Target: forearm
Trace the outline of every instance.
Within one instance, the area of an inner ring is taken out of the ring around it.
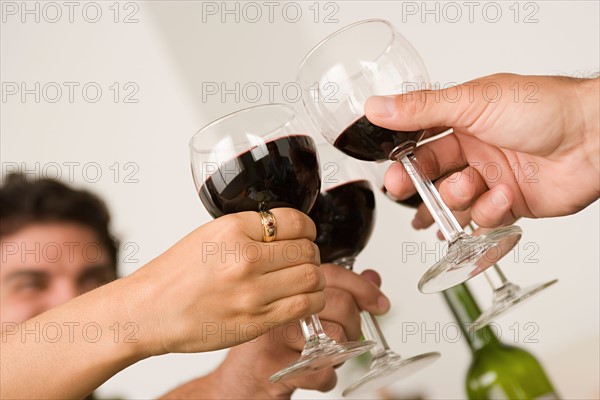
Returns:
[[[589,161],[595,169],[597,173],[600,173],[600,78],[586,80],[582,83],[582,87],[580,91],[581,105],[584,117],[584,127],[586,154]]]
[[[124,283],[117,281],[81,296],[21,324],[5,323],[3,327],[0,385],[0,398],[83,398],[112,376],[121,370],[145,357],[140,351],[139,340],[143,332],[132,334],[136,328],[136,321],[131,321],[123,304],[118,300]]]

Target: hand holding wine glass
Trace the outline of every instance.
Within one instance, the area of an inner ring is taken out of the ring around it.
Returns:
[[[225,116],[205,126],[191,138],[190,145],[193,177],[202,203],[214,218],[244,211],[255,211],[260,218],[263,240],[269,251],[250,250],[250,256],[245,248],[234,251],[249,257],[270,257],[272,251],[280,251],[291,261],[288,251],[293,243],[285,243],[279,247],[270,242],[280,238],[278,231],[281,224],[271,210],[277,207],[291,207],[308,214],[319,193],[321,181],[316,145],[301,120],[291,107],[281,104],[269,104],[247,108]],[[306,315],[299,320],[305,340],[305,346],[300,358],[269,378],[270,383],[290,379],[342,363],[369,350],[375,343],[369,341],[338,343],[326,335],[316,314]],[[289,279],[305,280],[308,285],[316,285],[314,274],[308,273],[304,277],[287,275],[288,279],[272,280],[272,293],[277,293],[288,284],[295,286]],[[304,256],[316,254],[314,242],[306,246],[294,246],[292,250]],[[294,226],[301,224],[300,220],[287,222]],[[304,265],[309,271],[315,265]]]
[[[269,376],[300,357],[304,342],[298,322],[279,325],[255,340],[231,348],[223,362],[210,374],[188,382],[166,394],[161,399],[233,398],[240,399],[246,398],[277,399],[290,398],[296,389],[316,390],[325,392],[330,390],[338,383],[335,367],[324,368],[314,373],[287,381],[272,384],[267,381]],[[366,310],[378,314],[386,312],[389,308],[389,301],[379,288],[382,280],[374,270],[365,270],[361,275],[332,264],[322,264],[320,268],[325,276],[327,285],[324,291],[327,300],[324,310],[318,314],[324,329],[335,341],[342,342],[360,339],[360,310]]]
[[[417,127],[405,129],[386,129],[371,123],[364,114],[365,103],[370,96],[406,92],[421,87],[427,88],[430,84],[427,71],[418,53],[412,46],[388,21],[375,19],[357,22],[335,32],[315,46],[300,63],[297,79],[302,89],[303,104],[308,114],[326,139],[348,155],[365,161],[378,162],[389,160],[401,162],[448,243],[448,250],[445,256],[434,264],[423,276],[417,286],[422,293],[438,292],[463,282],[482,272],[507,254],[521,238],[521,229],[516,226],[505,226],[475,236],[467,234],[445,204],[415,154],[418,142],[424,138],[424,129]],[[336,88],[335,99],[330,100],[324,90],[332,85]]]
[[[481,227],[495,227],[511,223],[520,217],[537,218],[572,214],[584,208],[597,199],[600,193],[599,172],[599,79],[579,79],[563,77],[498,74],[485,77],[442,91],[417,91],[401,95],[370,98],[365,105],[366,117],[375,124],[390,129],[408,130],[429,129],[433,134],[451,126],[453,133],[418,147],[415,153],[429,179],[434,180],[446,176],[439,189],[441,197],[451,210],[464,210],[470,207],[473,220]],[[385,182],[387,190],[396,198],[406,199],[416,192],[402,165],[394,164],[388,171]],[[417,228],[426,228],[435,221],[424,206],[418,211],[413,225]],[[517,87],[521,90],[519,99],[515,98]],[[490,101],[493,89],[497,100]]]

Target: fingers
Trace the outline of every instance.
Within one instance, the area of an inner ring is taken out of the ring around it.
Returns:
[[[276,222],[276,240],[290,240],[304,238],[314,241],[316,237],[316,228],[312,220],[305,214],[297,210],[290,208],[277,208],[269,211],[274,215]],[[241,212],[232,214],[220,218],[227,218],[236,219],[239,228],[250,238],[255,241],[263,242],[263,227],[259,213],[255,212]]]
[[[491,228],[509,224],[517,220],[511,211],[514,200],[514,196],[512,191],[508,185],[501,184],[496,186],[482,195],[476,200],[471,209],[471,215],[473,219],[480,227]]]
[[[279,240],[269,243],[261,243],[251,242],[245,245],[240,251],[245,260],[254,264],[257,272],[263,274],[282,269],[291,266],[303,264],[320,264],[320,254],[318,246],[309,239],[299,239],[295,240]]]
[[[337,376],[334,368],[325,368],[320,370],[319,370],[314,373],[304,376],[289,381],[289,384],[297,388],[311,390],[317,390],[323,392],[331,391],[337,385]]]
[[[259,313],[265,316],[263,321],[271,322],[276,321],[283,324],[301,319],[310,315],[317,314],[323,310],[325,306],[325,293],[322,291],[311,293],[303,293],[278,299],[266,306],[266,313]]]
[[[416,149],[415,154],[419,171],[431,180],[435,180],[454,171],[458,171],[463,169],[469,164],[463,153],[460,144],[454,133],[420,146]],[[395,162],[388,169],[385,176],[385,186],[390,195],[399,200],[404,200],[415,194],[416,190],[408,173],[401,163]]]
[[[326,299],[326,305],[324,309],[319,315],[322,320],[324,329],[326,334],[331,337],[335,336],[344,337],[348,340],[354,341],[359,339],[361,335],[360,318],[360,311],[352,295],[348,292],[344,290],[332,287],[328,287],[325,291]],[[329,321],[328,329],[325,329],[325,321]]]
[[[388,311],[390,307],[390,303],[386,296],[382,293],[376,285],[353,272],[339,266],[331,264],[323,264],[321,268],[325,274],[327,283],[327,287],[333,287],[347,291],[353,296],[355,302],[360,309],[368,311],[375,314],[382,314]]]
[[[439,192],[444,202],[451,210],[458,211],[464,211],[471,207],[474,201],[489,189],[487,185],[477,170],[471,167],[469,167],[464,170],[455,173],[442,181],[439,188]]]
[[[360,275],[364,278],[373,283],[378,287],[382,286],[381,285],[381,278],[379,274],[376,271],[372,270],[364,270]]]
[[[463,226],[470,221],[470,213],[462,213],[469,209],[476,200],[489,189],[487,185],[477,170],[471,167],[469,167],[461,171],[453,173],[448,177],[435,183],[442,198],[447,207],[451,210],[459,222]],[[421,204],[418,209],[412,224],[415,229],[422,229],[429,228],[435,221],[425,205]]]
[[[407,131],[441,127],[463,128],[473,126],[485,113],[490,101],[475,101],[475,99],[483,99],[487,98],[482,93],[490,82],[496,85],[498,81],[507,81],[511,75],[499,74],[481,78],[452,87],[440,90],[431,90],[415,91],[400,95],[388,96],[372,96],[365,102],[365,114],[372,123],[388,129]]]
[[[307,293],[311,293],[321,291],[325,288],[325,276],[319,267],[313,264],[302,264],[276,271],[264,275],[259,278],[254,291],[260,291],[264,293],[266,302],[270,303],[282,298]]]
[[[455,126],[468,104],[463,102],[452,102],[444,101],[447,97],[441,95],[453,88],[437,91],[415,91],[400,95],[388,96],[373,96],[367,99],[365,106],[365,116],[376,125],[395,130],[408,131],[447,126]],[[456,96],[448,94],[448,99]]]

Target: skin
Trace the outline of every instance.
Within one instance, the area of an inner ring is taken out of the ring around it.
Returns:
[[[495,74],[440,91],[422,91],[393,96],[376,96],[369,98],[365,105],[366,117],[375,124],[389,129],[406,130],[427,129],[430,137],[452,127],[453,133],[418,147],[415,153],[421,167],[429,178],[438,181],[439,191],[446,205],[453,211],[470,211],[470,217],[480,226],[488,228],[509,224],[522,217],[537,218],[569,215],[578,212],[596,200],[600,194],[600,175],[599,79],[581,79],[546,76],[525,76],[510,74]],[[404,168],[395,162],[386,173],[385,184],[390,194],[399,199],[409,198],[416,191]],[[425,206],[420,205],[412,226],[420,230],[429,226],[434,222]],[[520,90],[519,98],[515,98],[517,86]],[[469,218],[461,218],[464,225]]]
[[[293,323],[278,327],[253,341],[232,348],[224,361],[215,371],[208,375],[189,382],[164,395],[163,399],[207,399],[220,398],[289,399],[296,388],[312,390],[327,391],[335,387],[337,380],[334,368],[323,369],[315,373],[288,381],[271,384],[267,381],[271,375],[299,358],[304,344],[298,323]],[[376,271],[368,270],[359,275],[333,264],[325,264],[321,266],[329,283],[325,290],[327,300],[325,309],[319,315],[326,333],[332,338],[339,341],[358,340],[360,336],[360,310],[365,309],[379,315],[389,308],[389,303],[379,290],[380,278]]]
[[[115,268],[107,257],[107,251],[97,246],[98,240],[93,231],[81,225],[66,223],[50,223],[29,225],[0,241],[2,252],[2,268],[0,268],[0,321],[3,327],[10,322],[23,322],[78,296],[116,279]]]
[[[278,240],[269,244],[262,243],[262,230],[257,213],[242,213],[220,218],[195,230],[164,253],[128,277],[103,284],[115,277],[105,257],[86,257],[83,252],[68,251],[67,242],[76,250],[98,241],[87,227],[64,223],[31,225],[1,239],[3,261],[0,275],[2,323],[1,398],[82,398],[119,371],[145,358],[170,352],[201,352],[228,347],[263,336],[269,328],[279,329],[302,317],[322,311],[326,299],[343,311],[325,313],[340,335],[355,335],[358,319],[356,309],[360,306],[376,313],[387,311],[389,304],[376,286],[352,273],[336,277],[337,284],[324,291],[326,273],[330,268],[318,268],[318,251],[312,242],[315,234],[314,224],[306,215],[290,209],[273,210],[278,222]],[[276,335],[277,340],[259,340],[235,350],[213,374],[199,379],[198,389],[215,388],[214,397],[224,397],[219,392],[233,385],[216,384],[237,375],[235,366],[256,364],[256,356],[265,357],[264,370],[254,367],[255,379],[261,379],[284,365],[293,352],[297,354],[299,343],[287,344],[283,335]],[[250,253],[238,259],[202,244],[225,242],[230,250],[238,242],[241,248],[262,249],[262,258]],[[62,246],[61,257],[49,251],[38,256],[14,250],[15,242],[25,249],[50,248],[50,244]],[[280,398],[297,387],[293,385],[266,387],[264,394]],[[330,389],[332,371],[324,370],[322,378],[309,382],[313,388]],[[286,244],[302,250],[299,257],[287,257],[279,250]],[[233,330],[246,324],[259,329],[237,329],[239,334],[221,336],[219,329]],[[198,398],[198,392],[186,386],[175,391],[175,397],[183,397],[185,392]],[[248,389],[242,397],[259,391],[254,387]],[[266,349],[275,350],[282,358],[273,357]]]

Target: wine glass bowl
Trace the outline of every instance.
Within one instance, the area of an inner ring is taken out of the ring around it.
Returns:
[[[315,144],[312,138],[305,133],[306,129],[291,108],[285,105],[273,104],[248,108],[225,116],[207,125],[191,138],[190,144],[193,178],[201,200],[211,215],[215,218],[225,214],[243,211],[259,211],[279,207],[291,207],[306,213],[310,210],[320,190],[320,174]]]

